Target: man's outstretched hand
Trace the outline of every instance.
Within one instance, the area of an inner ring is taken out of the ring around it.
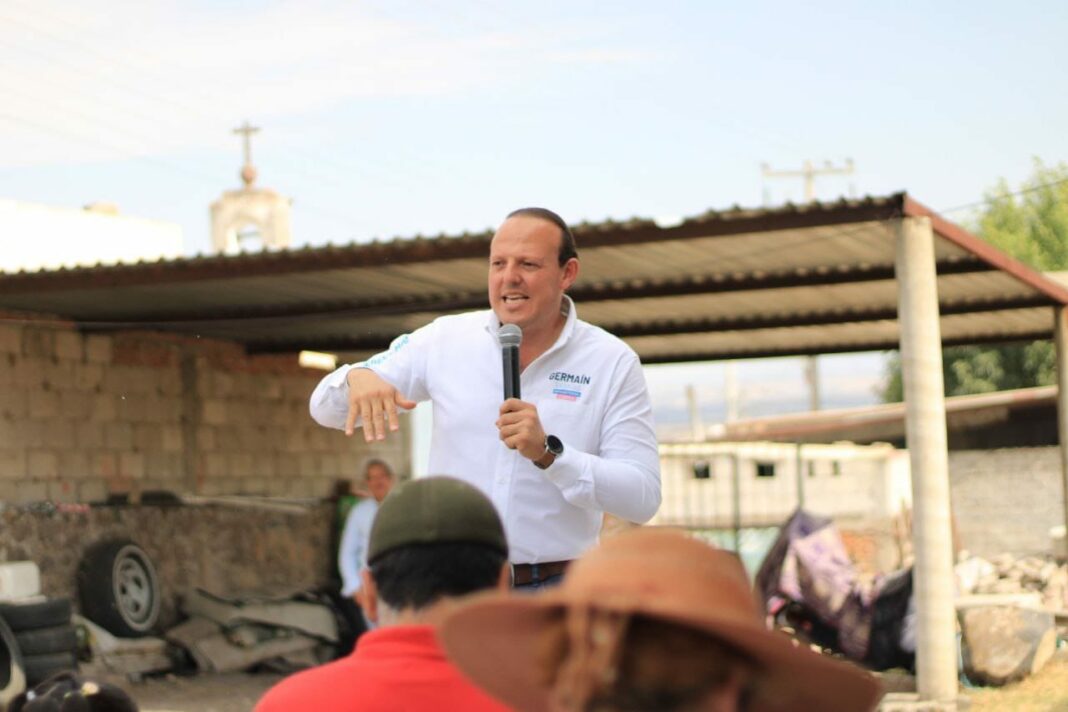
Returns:
[[[405,398],[393,387],[368,368],[352,368],[345,377],[349,388],[348,402],[349,406],[345,429],[346,436],[353,435],[357,418],[361,418],[365,441],[385,440],[387,430],[396,432],[399,428],[397,408],[411,409],[415,407],[416,403]]]

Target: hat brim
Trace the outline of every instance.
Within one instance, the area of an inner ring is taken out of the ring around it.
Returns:
[[[486,594],[477,596],[451,613],[442,624],[438,635],[450,659],[481,688],[520,712],[536,712],[549,709],[549,690],[543,682],[537,654],[541,632],[569,605],[575,605],[577,600],[556,590],[533,596]],[[783,633],[767,630],[757,623],[728,618],[713,610],[681,613],[658,606],[655,601],[645,601],[623,607],[626,611],[672,622],[706,632],[746,654],[760,666],[762,683],[751,708],[755,712],[866,712],[874,708],[881,696],[881,686],[873,675],[850,664],[828,658],[797,644]],[[611,602],[592,601],[588,604],[612,610]]]

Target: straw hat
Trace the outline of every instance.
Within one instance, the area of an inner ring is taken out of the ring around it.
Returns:
[[[766,628],[743,566],[733,553],[715,549],[680,532],[643,528],[616,535],[572,564],[559,587],[538,595],[479,595],[457,608],[442,623],[439,636],[450,659],[481,688],[520,711],[550,710],[551,692],[544,681],[537,655],[543,631],[566,614],[589,611],[653,618],[704,632],[742,653],[759,667],[759,681],[750,709],[754,712],[866,712],[873,709],[881,695],[880,685],[871,673],[810,651],[783,634]]]

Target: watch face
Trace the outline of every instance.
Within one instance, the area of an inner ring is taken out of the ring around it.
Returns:
[[[546,447],[553,455],[558,456],[562,454],[564,449],[562,441],[557,437],[553,435],[547,435],[546,440]]]

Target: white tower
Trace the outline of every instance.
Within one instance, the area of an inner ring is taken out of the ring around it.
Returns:
[[[212,239],[213,246],[217,252],[232,254],[251,249],[282,249],[288,247],[291,241],[290,218],[290,200],[269,189],[253,187],[257,172],[251,161],[250,137],[261,129],[251,126],[247,121],[233,132],[243,137],[244,163],[240,174],[244,187],[238,190],[225,191],[220,199],[211,205]]]

